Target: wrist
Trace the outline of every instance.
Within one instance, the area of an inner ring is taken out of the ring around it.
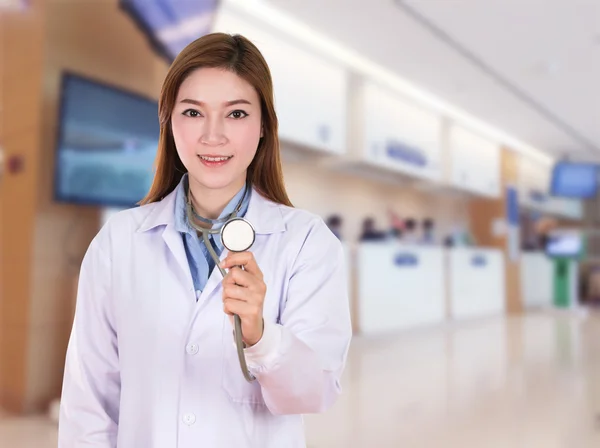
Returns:
[[[251,347],[257,344],[261,340],[264,333],[264,320],[262,317],[256,327],[259,329],[254,333],[254,334],[247,338],[244,334],[243,336],[243,340],[247,347]]]

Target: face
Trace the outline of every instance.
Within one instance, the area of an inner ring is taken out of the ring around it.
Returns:
[[[261,108],[258,94],[250,84],[232,72],[216,68],[202,68],[194,71],[184,80],[179,89],[171,120],[173,134],[179,157],[189,172],[190,182],[203,189],[216,190],[234,190],[233,194],[244,185],[247,169],[254,157],[262,134]]]

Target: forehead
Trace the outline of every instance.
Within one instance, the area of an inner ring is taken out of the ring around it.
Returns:
[[[245,99],[254,103],[258,101],[258,94],[252,85],[236,74],[230,71],[218,68],[201,68],[193,71],[182,83],[179,89],[177,98],[180,100],[185,98],[192,99],[208,103],[219,103],[239,99]]]

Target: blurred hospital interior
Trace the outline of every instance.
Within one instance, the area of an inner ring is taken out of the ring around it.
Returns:
[[[48,448],[57,446],[57,423],[66,349],[72,325],[80,263],[92,239],[113,213],[136,206],[150,188],[159,132],[157,110],[161,84],[174,57],[192,40],[217,30],[250,38],[264,54],[272,74],[286,188],[294,205],[319,215],[344,246],[354,335],[338,401],[327,413],[305,416],[308,448],[460,447],[509,448],[590,448],[600,446],[600,215],[598,192],[600,145],[600,2],[589,0],[505,1],[467,0],[0,0],[0,447]]]

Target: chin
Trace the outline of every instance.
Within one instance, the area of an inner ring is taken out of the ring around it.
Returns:
[[[233,184],[238,184],[242,185],[242,182],[240,182],[240,176],[223,175],[219,175],[202,173],[197,174],[189,173],[196,180],[198,184],[207,189],[214,190],[225,189]],[[245,181],[245,174],[243,174],[244,178]]]

